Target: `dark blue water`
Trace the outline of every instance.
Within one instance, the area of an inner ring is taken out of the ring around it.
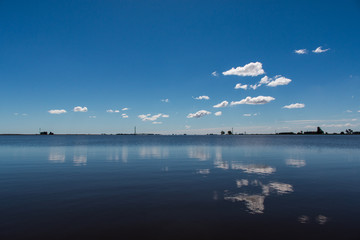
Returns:
[[[360,239],[360,136],[0,136],[0,239]]]

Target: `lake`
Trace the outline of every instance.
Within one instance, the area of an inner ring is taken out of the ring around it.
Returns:
[[[39,136],[0,136],[0,239],[215,239],[360,239],[360,136],[288,136],[266,135],[212,136],[119,136],[115,135],[99,136]]]

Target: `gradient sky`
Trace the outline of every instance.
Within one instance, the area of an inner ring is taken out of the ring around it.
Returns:
[[[286,131],[315,130],[316,126],[321,126],[324,131],[333,132],[343,131],[348,128],[360,131],[360,1],[194,1],[143,1],[139,0],[109,1],[33,1],[1,0],[0,5],[0,133],[37,133],[39,129],[61,133],[131,133],[136,125],[139,132],[154,133],[219,133],[234,128],[234,132],[267,133]]]

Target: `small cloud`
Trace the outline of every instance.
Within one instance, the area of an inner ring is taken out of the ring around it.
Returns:
[[[220,111],[216,112],[213,114],[216,116],[221,116],[222,114],[222,112]]]
[[[300,108],[304,108],[305,106],[305,104],[299,103],[294,103],[296,104],[292,104],[284,106],[283,108],[291,109]]]
[[[217,77],[218,75],[219,74],[215,71],[211,73],[212,76]]]
[[[330,48],[326,49],[322,49],[322,46],[319,46],[319,47],[312,51],[312,52],[317,53],[322,53],[327,51],[331,49]]]
[[[243,114],[243,116],[247,117],[251,117],[253,115],[251,114]]]
[[[192,127],[189,125],[185,125],[185,129],[190,129]]]
[[[51,114],[62,114],[68,112],[66,110],[62,109],[55,109],[47,111]]]
[[[162,124],[162,122],[152,122],[152,124]]]
[[[18,116],[20,114],[18,113],[14,113],[15,116]]]
[[[347,113],[352,113],[352,111],[350,110],[346,110]]]
[[[211,112],[205,110],[201,110],[195,113],[192,113],[188,114],[187,118],[200,118],[207,115],[211,114]]]
[[[270,80],[268,76],[263,76],[265,77],[262,77],[259,83],[260,84],[267,84],[271,81]]]
[[[124,107],[126,108],[122,108],[122,111],[126,111],[130,109],[128,108]]]
[[[109,110],[105,110],[107,111],[105,112],[112,113],[115,111],[110,109]]]
[[[259,86],[260,88],[261,84],[256,84],[248,86],[254,90],[256,90]]]
[[[282,85],[287,85],[293,80],[284,77],[282,76],[277,76],[276,75],[275,80],[271,81],[267,84],[267,86],[274,87]]]
[[[169,102],[169,99],[163,99],[160,101],[167,103]]]
[[[236,85],[234,89],[242,89],[246,90],[248,86],[249,85],[244,84],[246,85],[242,85],[241,83],[240,83],[236,84]]]
[[[251,62],[242,67],[240,66],[236,68],[231,68],[230,70],[223,72],[223,75],[229,75],[246,76],[252,76],[252,77],[264,74],[265,73],[262,67],[262,63],[258,62]]]
[[[270,96],[260,96],[252,98],[253,97],[248,96],[240,101],[232,101],[230,105],[232,106],[242,104],[247,104],[254,105],[265,104],[270,102],[276,99]]]
[[[299,50],[295,50],[293,51],[297,54],[307,54],[308,53],[307,49],[297,49]]]
[[[138,115],[138,117],[143,121],[155,121],[159,118],[161,117],[166,118],[170,117],[169,116],[169,115],[158,113],[160,114],[152,115],[151,117],[151,114],[148,114],[144,115],[146,114]]]
[[[96,116],[89,116],[89,118],[96,118]]]
[[[209,100],[210,99],[209,96],[204,96],[206,95],[203,96],[199,96],[194,99],[198,100]]]
[[[226,107],[229,103],[226,101],[224,101],[220,103],[213,106],[215,108],[219,108]]]
[[[87,107],[86,107],[76,106],[78,107],[74,107],[73,111],[76,112],[87,112],[88,111]]]
[[[126,114],[122,114],[122,116],[121,114],[122,118],[126,118],[130,117]]]
[[[116,113],[117,113],[121,112],[118,110],[113,111]]]

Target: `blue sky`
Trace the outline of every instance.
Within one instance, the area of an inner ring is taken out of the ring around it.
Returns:
[[[39,128],[57,133],[130,133],[136,125],[139,132],[168,133],[216,133],[234,128],[235,132],[259,133],[310,130],[318,126],[329,132],[343,131],[348,128],[360,131],[360,1],[354,1],[122,1],[5,1],[0,1],[0,114],[1,118],[0,133],[37,133]],[[209,98],[197,99],[201,95]],[[213,107],[221,103],[223,107]]]

